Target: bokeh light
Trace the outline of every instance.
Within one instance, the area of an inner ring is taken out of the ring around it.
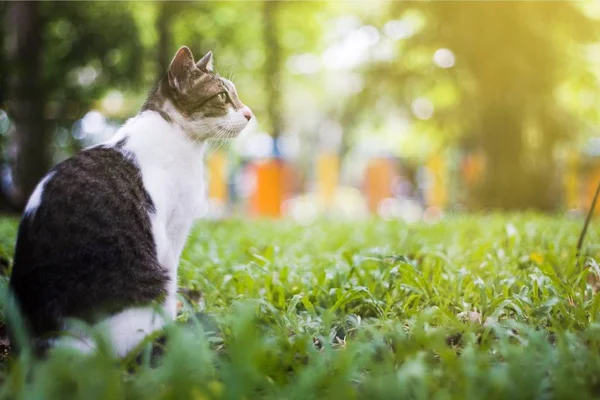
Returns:
[[[433,60],[436,65],[441,68],[451,68],[455,63],[455,58],[454,54],[451,50],[444,48],[436,50],[433,56]]]

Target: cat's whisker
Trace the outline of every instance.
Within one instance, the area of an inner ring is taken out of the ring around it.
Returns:
[[[209,154],[211,155],[217,152],[223,145],[223,143],[227,141],[227,139],[228,135],[232,133],[230,128],[226,128],[220,127],[220,128],[216,133],[211,139],[211,144],[216,143],[210,147],[210,152]]]
[[[223,143],[227,142],[226,137],[227,139],[228,132],[227,131],[223,131],[220,135],[217,147],[214,149],[213,153],[216,153],[223,145]]]
[[[235,131],[235,127],[231,127],[226,130],[226,131],[224,135],[220,141],[221,144],[220,148],[223,147],[225,151],[228,151],[230,147],[231,143],[231,136]]]

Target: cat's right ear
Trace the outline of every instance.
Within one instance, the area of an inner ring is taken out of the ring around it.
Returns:
[[[169,85],[176,90],[183,92],[186,90],[192,70],[196,68],[192,52],[188,47],[183,46],[178,50],[169,67],[168,74]]]

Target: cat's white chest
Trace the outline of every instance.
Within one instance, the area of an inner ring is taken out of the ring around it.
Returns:
[[[204,169],[202,162],[191,160],[187,169],[186,173],[181,175],[178,184],[179,191],[178,191],[175,204],[171,204],[174,212],[173,218],[178,220],[182,219],[186,220],[199,218],[205,213],[207,205],[206,196],[206,189]]]
[[[130,134],[124,150],[130,152],[135,159],[140,169],[144,186],[151,198],[155,209],[150,213],[158,263],[169,272],[170,279],[166,304],[166,311],[174,318],[176,313],[177,269],[180,256],[193,223],[198,218],[203,215],[207,206],[205,191],[205,181],[203,161],[204,145],[193,142],[172,126],[150,115],[137,126],[135,131]]]
[[[167,237],[176,256],[178,258],[184,246],[188,235],[194,221],[203,215],[207,206],[205,191],[205,186],[203,169],[200,167],[196,170],[191,170],[173,189],[164,206],[166,219],[164,222],[166,229]]]

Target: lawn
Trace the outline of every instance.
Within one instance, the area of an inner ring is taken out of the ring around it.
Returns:
[[[586,240],[585,263],[575,260],[575,246],[583,222],[580,218],[522,215],[452,216],[438,222],[408,225],[395,221],[342,222],[322,220],[306,227],[289,221],[245,221],[205,222],[198,224],[190,238],[180,263],[180,283],[191,301],[182,309],[182,321],[199,310],[216,322],[217,331],[190,318],[191,326],[181,323],[169,328],[165,355],[150,367],[150,343],[144,348],[141,364],[115,360],[106,347],[91,355],[79,355],[67,350],[56,351],[46,362],[33,362],[26,354],[18,359],[9,359],[2,368],[0,398],[101,399],[256,399],[366,398],[401,399],[600,398],[600,297],[595,294],[600,268],[600,221],[593,221]],[[15,232],[15,220],[0,221],[0,256],[10,261]]]

